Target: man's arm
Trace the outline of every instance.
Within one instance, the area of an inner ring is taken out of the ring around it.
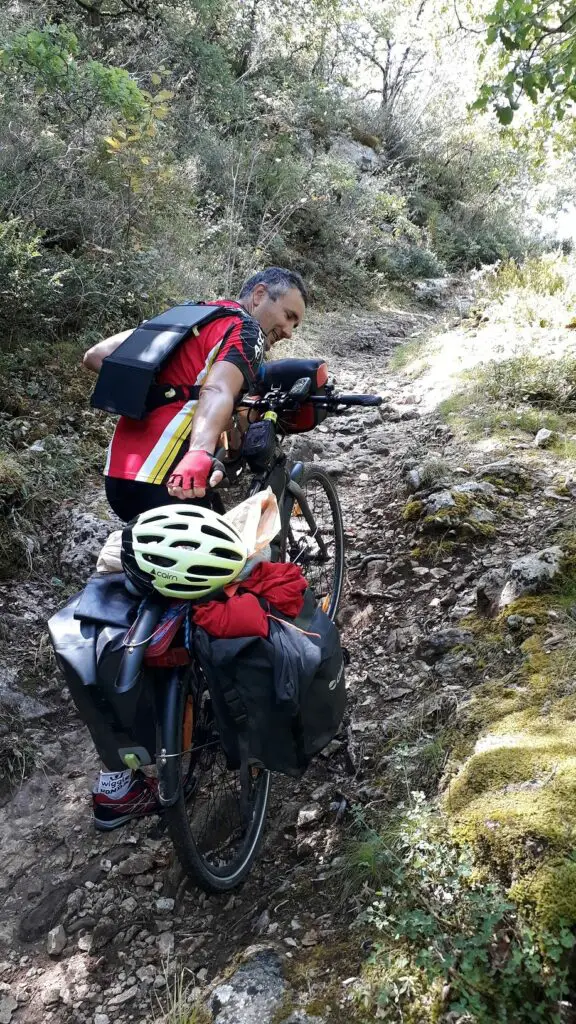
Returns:
[[[212,473],[212,456],[215,450],[221,433],[226,429],[237,399],[244,387],[244,375],[236,365],[227,361],[219,361],[213,366],[201,391],[194,417],[189,450],[176,466],[168,482],[169,493],[181,499],[204,497],[208,486],[215,486],[221,481],[223,474],[218,470]]]
[[[121,332],[98,343],[89,349],[85,354],[83,358],[83,364],[85,368],[97,373],[100,371],[104,358],[113,353],[119,346],[124,341],[133,333],[132,327],[131,329]]]

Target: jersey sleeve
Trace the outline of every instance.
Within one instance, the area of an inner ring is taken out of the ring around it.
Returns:
[[[255,320],[246,318],[236,321],[226,332],[214,362],[224,361],[233,363],[243,374],[246,387],[250,388],[254,382],[259,368],[262,363],[265,349],[265,338],[259,326]]]

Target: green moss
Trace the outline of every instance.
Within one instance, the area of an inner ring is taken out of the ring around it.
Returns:
[[[486,538],[494,536],[497,532],[494,524],[477,520],[473,515],[468,516],[464,512],[464,506],[462,502],[459,507],[447,507],[439,509],[434,513],[425,517],[422,524],[424,530],[453,529],[463,533]],[[460,498],[469,497],[460,494]],[[473,508],[473,502],[469,509]]]
[[[411,499],[406,504],[402,512],[402,518],[406,521],[413,521],[419,519],[422,515],[424,507],[423,501]]]
[[[559,921],[574,922],[576,918],[576,861],[566,858],[556,858],[547,862],[542,866],[512,885],[510,895],[518,904],[532,910],[540,924],[545,928],[553,929]]]
[[[553,608],[554,602],[553,598],[548,595],[539,595],[519,598],[511,604],[506,607],[499,615],[496,621],[500,623],[504,627],[509,616],[514,615],[534,618],[537,624],[543,624],[549,622],[548,612]]]
[[[431,539],[421,545],[420,550],[421,557],[427,557],[434,560],[437,560],[444,556],[452,554],[459,546],[457,542],[443,539]]]
[[[475,654],[480,657],[487,650],[487,664],[498,665],[498,647],[511,639],[506,620],[512,613],[534,619],[533,632],[516,647],[517,661],[510,672],[510,654],[505,661],[509,672],[501,679],[493,679],[478,686],[459,721],[463,736],[479,736],[471,754],[465,750],[458,769],[454,771],[456,755],[453,751],[443,800],[457,841],[471,844],[480,864],[488,867],[508,885],[513,884],[512,896],[531,907],[542,926],[556,928],[566,916],[571,926],[576,922],[576,899],[563,895],[566,880],[573,880],[572,868],[566,869],[576,834],[576,637],[572,621],[560,613],[560,621],[565,632],[564,643],[546,649],[551,610],[562,611],[559,596],[550,594],[521,598],[488,624],[472,616],[461,624],[475,633]]]

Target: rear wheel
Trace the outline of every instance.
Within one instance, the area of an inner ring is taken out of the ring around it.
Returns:
[[[223,892],[237,887],[246,877],[258,852],[263,834],[270,790],[270,773],[262,769],[251,769],[248,783],[241,783],[240,772],[227,769],[227,760],[216,729],[209,693],[199,672],[190,671],[182,680],[178,714],[180,726],[181,784],[178,802],[164,811],[167,827],[179,860],[186,873],[201,887],[208,891]]]
[[[299,502],[295,496],[289,519],[282,530],[281,559],[300,565],[318,603],[333,620],[336,616],[342,595],[345,571],[344,531],[341,507],[336,488],[330,476],[319,467],[306,466],[302,478],[298,483],[305,501]]]

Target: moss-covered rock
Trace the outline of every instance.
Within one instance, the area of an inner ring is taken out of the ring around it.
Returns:
[[[570,858],[555,858],[546,862],[542,866],[512,885],[509,895],[520,904],[532,908],[540,924],[544,927],[553,929],[561,920],[570,924],[576,920],[576,862]]]
[[[424,508],[423,501],[412,499],[406,503],[402,512],[402,518],[406,521],[414,521],[420,519],[423,513]]]
[[[574,890],[575,866],[570,863],[576,831],[576,632],[568,619],[557,614],[566,641],[548,649],[546,643],[554,597],[550,595],[521,598],[490,623],[492,642],[504,637],[507,617],[512,612],[530,617],[534,621],[533,632],[516,647],[518,662],[510,673],[480,686],[464,712],[461,732],[479,734],[473,750],[449,782],[444,793],[444,803],[452,823],[453,834],[458,841],[471,844],[481,865],[487,866],[510,887],[510,896],[530,909],[543,927],[554,928],[567,921],[570,926],[576,923],[576,899],[565,888],[570,884]],[[484,641],[483,629],[475,631],[479,647]]]

